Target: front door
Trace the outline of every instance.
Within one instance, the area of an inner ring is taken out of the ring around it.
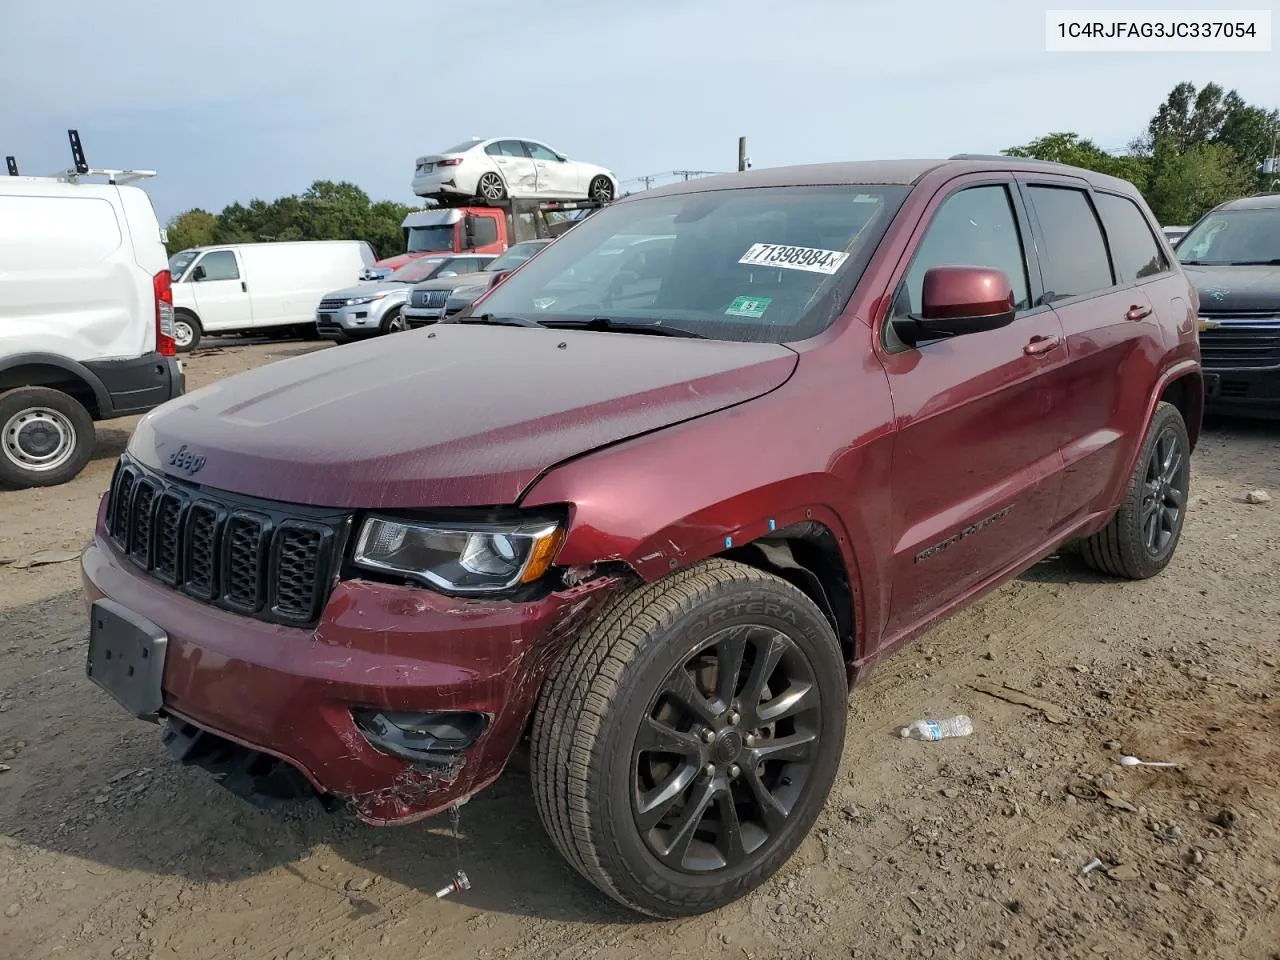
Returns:
[[[525,146],[534,162],[537,173],[537,192],[540,197],[568,199],[575,199],[585,196],[585,187],[578,182],[576,166],[560,159],[552,150],[541,144],[525,141]]]
[[[192,290],[204,331],[246,328],[252,326],[253,320],[248,283],[243,273],[237,254],[234,250],[216,250],[204,254],[188,272],[193,284]]]
[[[1038,304],[1038,271],[1028,268],[1029,223],[1012,182],[967,177],[934,200],[913,241],[913,258],[894,286],[894,297],[879,331],[897,426],[892,465],[892,591],[885,636],[890,642],[905,635],[936,612],[1043,544],[1061,480],[1061,432],[1048,415],[1054,398],[1047,384],[1067,362],[1061,324],[1053,310]],[[891,318],[919,313],[925,271],[939,265],[985,266],[1003,270],[1014,286],[1017,318],[1007,327],[910,347],[892,334]]]

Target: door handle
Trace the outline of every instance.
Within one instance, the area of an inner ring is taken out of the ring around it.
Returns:
[[[1140,321],[1151,315],[1152,309],[1148,306],[1132,305],[1126,313],[1125,318],[1130,321]]]
[[[1061,339],[1055,335],[1048,336],[1039,336],[1035,337],[1023,347],[1023,352],[1029,356],[1040,356],[1048,353],[1057,348],[1061,345]]]
[[[247,282],[246,282],[242,280],[241,283],[242,292],[246,292],[247,294]]]

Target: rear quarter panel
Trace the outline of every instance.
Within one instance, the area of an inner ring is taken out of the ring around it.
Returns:
[[[76,361],[135,358],[154,349],[154,299],[152,275],[166,265],[154,214],[149,218],[155,234],[149,243],[140,223],[141,243],[137,248],[117,187],[77,187],[69,184],[25,183],[12,185],[0,197],[0,351],[6,354],[37,353],[56,354]],[[138,213],[136,197],[130,207]]]

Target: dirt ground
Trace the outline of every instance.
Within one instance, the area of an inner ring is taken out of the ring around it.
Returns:
[[[752,896],[714,915],[673,923],[641,922],[615,908],[562,863],[539,827],[526,776],[514,771],[463,809],[458,843],[445,822],[378,830],[331,818],[313,805],[286,815],[258,813],[195,771],[171,764],[153,727],[130,719],[84,677],[86,630],[74,561],[22,569],[0,565],[0,958],[249,958],[265,960],[425,960],[429,958],[817,958],[1280,958],[1280,425],[1225,423],[1209,428],[1194,459],[1193,506],[1175,562],[1161,577],[1134,585],[1108,581],[1053,558],[948,621],[879,669],[853,693],[842,773],[812,837],[785,870]],[[0,492],[0,560],[82,546],[131,421],[100,425],[98,457],[76,482],[46,491]],[[195,387],[232,372],[323,346],[279,343],[217,347],[189,359],[189,382]],[[935,744],[899,740],[895,727],[918,717],[963,712],[974,718],[974,736]],[[1047,702],[1043,710],[1015,705],[973,688],[1006,684]],[[440,901],[432,896],[461,863],[473,890]],[[1182,764],[1176,769],[1126,769],[1116,762],[1121,753]],[[1261,487],[1277,501],[1254,506],[1245,494]]]

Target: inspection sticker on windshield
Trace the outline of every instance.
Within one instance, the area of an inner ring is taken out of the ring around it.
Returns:
[[[738,262],[742,264],[800,270],[830,275],[835,273],[848,257],[847,253],[830,250],[764,243],[756,243],[751,246]]]
[[[771,302],[772,298],[756,297],[736,297],[724,312],[726,316],[730,316],[757,319],[762,317]]]

